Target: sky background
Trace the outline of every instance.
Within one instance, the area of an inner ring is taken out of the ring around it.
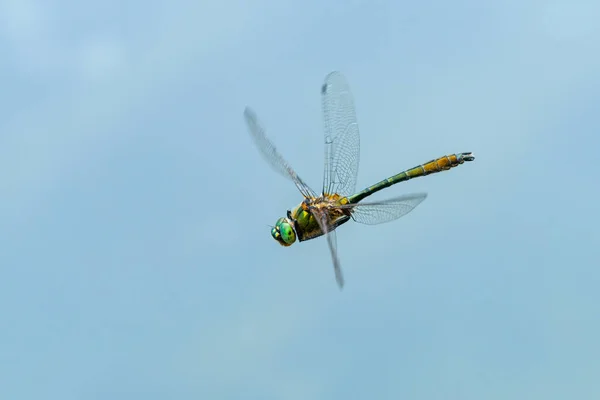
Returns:
[[[600,397],[600,259],[598,157],[600,146],[600,3],[592,0],[482,2],[477,0],[405,2],[376,0],[326,1],[223,0],[159,2],[0,0],[0,399],[147,399],[591,399]],[[242,116],[245,105],[253,107],[281,152],[312,187],[320,189],[323,159],[320,84],[331,70],[342,70],[352,87],[361,133],[359,188],[446,153],[474,151],[476,161],[447,172],[393,186],[375,199],[425,190],[430,196],[415,211],[395,222],[374,227],[349,222],[338,230],[338,245],[346,282],[343,292],[337,289],[325,239],[282,248],[270,236],[268,226],[302,199],[294,185],[272,171],[253,146]]]

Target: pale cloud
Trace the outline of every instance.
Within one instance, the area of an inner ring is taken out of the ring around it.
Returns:
[[[4,0],[0,2],[0,33],[7,39],[16,42],[27,42],[40,40],[44,34],[45,22],[45,12],[39,3],[33,0]]]
[[[9,40],[14,51],[13,61],[19,69],[28,71],[33,78],[50,80],[57,71],[68,78],[68,95],[56,96],[22,111],[1,123],[3,135],[0,139],[0,192],[4,194],[6,218],[21,218],[29,214],[27,210],[40,202],[45,192],[59,183],[65,173],[76,170],[79,163],[111,146],[112,142],[123,138],[113,133],[121,120],[131,108],[145,104],[149,92],[158,93],[181,76],[177,74],[200,57],[208,60],[219,47],[237,39],[245,29],[254,9],[248,9],[235,1],[225,4],[208,4],[197,6],[185,16],[178,13],[165,13],[162,23],[152,23],[146,39],[148,46],[138,46],[137,52],[130,50],[126,39],[112,35],[87,32],[77,42],[69,43],[59,39],[61,26],[48,10],[41,7],[43,3],[30,0],[26,3],[11,1],[2,3],[5,20],[13,22],[3,36]]]
[[[125,62],[126,51],[121,40],[117,40],[107,37],[96,37],[87,39],[81,46],[79,58],[82,77],[93,81],[100,81],[113,75],[122,68]]]
[[[67,76],[75,83],[78,78],[87,81],[98,81],[117,73],[123,64],[126,38],[112,35],[100,28],[99,32],[91,30],[81,33],[77,40],[67,41],[61,35],[61,18],[70,10],[66,7],[56,6],[50,9],[47,3],[34,0],[3,0],[0,4],[0,41],[4,41],[10,50],[8,60],[16,68],[35,79],[46,79],[56,76]]]
[[[596,1],[583,0],[567,2],[563,1],[554,1],[550,2],[542,9],[541,16],[541,23],[546,34],[554,39],[566,41],[585,40],[598,33],[598,21],[600,17],[600,4]]]
[[[49,12],[43,7],[43,3],[32,0],[5,0],[0,3],[0,41],[4,41],[9,49],[6,60],[15,67],[30,74],[46,76],[50,72],[63,68],[64,49],[59,46],[53,38],[52,24]]]

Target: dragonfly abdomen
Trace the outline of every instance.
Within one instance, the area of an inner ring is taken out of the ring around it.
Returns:
[[[410,179],[415,177],[424,176],[450,169],[464,163],[466,161],[471,161],[475,159],[472,153],[461,153],[457,154],[454,154],[443,156],[408,170],[405,172]]]
[[[356,203],[373,194],[383,189],[400,182],[419,177],[448,170],[465,162],[474,160],[474,155],[470,152],[446,155],[404,171],[381,181],[376,184],[365,189],[347,198],[349,203]]]

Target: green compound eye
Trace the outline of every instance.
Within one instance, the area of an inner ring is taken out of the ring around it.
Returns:
[[[283,240],[287,245],[294,243],[296,239],[296,235],[291,225],[287,222],[282,222],[279,226],[280,233]]]
[[[286,247],[292,244],[296,241],[297,237],[292,225],[287,218],[283,217],[278,219],[275,225],[271,230],[271,234],[274,239],[281,245]]]

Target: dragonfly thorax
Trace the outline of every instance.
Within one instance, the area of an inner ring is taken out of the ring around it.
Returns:
[[[271,234],[274,239],[280,244],[287,247],[291,245],[295,242],[297,237],[294,229],[293,224],[288,218],[283,217],[278,219],[275,226],[271,230]]]

